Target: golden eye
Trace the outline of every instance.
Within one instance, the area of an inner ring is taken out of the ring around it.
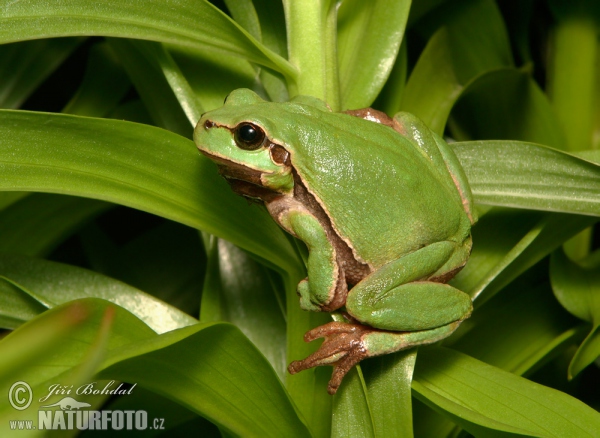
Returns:
[[[237,146],[245,150],[255,150],[259,148],[263,145],[265,138],[265,132],[259,127],[250,123],[241,123],[235,127],[234,136]]]

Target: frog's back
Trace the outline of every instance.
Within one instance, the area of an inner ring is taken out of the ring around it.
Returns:
[[[327,212],[337,233],[353,248],[355,255],[375,268],[408,253],[437,241],[453,240],[460,244],[469,234],[470,224],[456,190],[448,185],[429,160],[409,141],[391,128],[369,121],[338,113],[317,112],[306,116],[306,121],[285,127],[281,132],[282,138],[291,154],[291,161],[307,188]],[[354,132],[349,132],[347,126],[352,126]]]

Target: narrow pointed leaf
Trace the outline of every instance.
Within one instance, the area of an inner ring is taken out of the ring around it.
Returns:
[[[281,72],[290,77],[294,76],[294,70],[289,63],[260,44],[238,25],[213,5],[206,1],[179,0],[167,3],[160,0],[118,0],[107,3],[99,3],[90,9],[88,0],[74,0],[67,2],[54,2],[42,3],[31,1],[10,3],[3,7],[0,22],[0,43],[33,39],[79,35],[98,35],[157,41],[200,49],[206,47],[243,57]]]
[[[594,266],[585,268],[567,258],[563,250],[557,250],[552,255],[550,269],[550,276],[554,293],[556,297],[564,308],[577,317],[593,324],[593,327],[584,341],[579,347],[569,366],[569,378],[573,378],[600,355],[600,266]]]
[[[27,112],[3,111],[0,115],[0,140],[0,161],[5,175],[0,184],[0,190],[25,190],[63,193],[111,201],[150,212],[223,237],[285,269],[294,270],[295,255],[283,233],[262,208],[250,206],[241,198],[232,193],[226,182],[219,176],[214,165],[198,154],[193,142],[175,134],[145,125],[110,120]]]
[[[367,391],[363,377],[359,367],[354,367],[345,377],[343,383],[338,390],[334,397],[332,423],[332,431],[331,436],[334,438],[339,438],[351,436],[365,438],[375,437],[375,432],[367,397]]]
[[[453,148],[467,175],[476,202],[483,204],[572,213],[600,216],[600,166],[554,149],[530,143],[505,140],[507,141],[481,141],[453,143]]]
[[[114,110],[131,86],[130,82],[114,53],[105,42],[91,47],[87,63],[85,75],[77,92],[63,110],[64,113],[92,117],[105,117],[110,111]]]
[[[417,348],[392,354],[385,355],[360,363],[367,389],[367,397],[376,437],[389,437],[408,438],[413,436],[411,382],[417,354]]]
[[[51,308],[77,299],[89,297],[101,298],[119,305],[129,310],[155,330],[160,333],[197,323],[196,319],[145,293],[118,281],[82,268],[34,258],[5,254],[0,256],[0,277],[18,287],[45,307]]]
[[[501,68],[512,67],[510,47],[502,17],[496,4],[489,0],[474,0],[456,3],[447,2],[424,28],[432,27],[436,31],[430,36],[426,47],[412,72],[406,87],[402,104],[402,110],[411,112],[423,119],[427,125],[441,136],[452,107],[466,87],[477,77],[489,71]]]
[[[341,4],[338,14],[338,57],[341,104],[341,109],[353,109],[367,107],[371,105],[383,87],[394,65],[402,40],[411,4],[411,0],[380,0],[367,2],[358,0],[346,0]]]
[[[5,44],[0,46],[0,108],[14,109],[18,108],[51,73],[62,64],[84,39],[80,38],[61,38],[59,39],[26,41],[12,44]]]
[[[237,326],[257,347],[266,357],[283,381],[286,374],[286,331],[284,315],[281,308],[278,304],[276,294],[269,280],[266,268],[250,258],[247,253],[227,242],[213,237],[213,247],[209,252],[209,262],[202,293],[201,322],[218,321],[227,321]]]
[[[567,436],[592,437],[600,430],[600,414],[580,401],[562,392],[540,385],[486,364],[461,353],[445,348],[420,349],[412,388],[418,398],[439,412],[443,412],[466,430],[474,435],[495,437],[521,435],[540,437],[563,437]]]
[[[0,212],[0,252],[4,252],[43,257],[47,255],[60,243],[88,221],[99,214],[113,207],[111,203],[90,199],[60,195],[35,193],[26,197]]]

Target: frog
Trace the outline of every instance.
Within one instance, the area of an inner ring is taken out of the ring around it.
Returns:
[[[467,262],[472,248],[471,228],[477,219],[470,187],[464,171],[449,145],[413,114],[401,112],[392,117],[371,107],[334,113],[325,102],[315,97],[299,95],[286,102],[268,102],[250,89],[239,89],[228,94],[223,106],[202,115],[194,131],[194,140],[199,151],[213,161],[234,192],[252,201],[264,204],[271,217],[287,232],[304,243],[308,251],[306,266],[307,276],[297,285],[300,307],[306,311],[331,312],[335,320],[308,331],[303,338],[307,343],[323,337],[322,345],[305,359],[293,361],[288,367],[290,375],[325,364],[334,367],[327,391],[335,395],[347,373],[361,360],[438,342],[452,334],[472,312],[472,300],[468,294],[448,284]]]

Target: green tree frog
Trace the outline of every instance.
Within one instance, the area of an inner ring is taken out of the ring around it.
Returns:
[[[320,365],[334,365],[334,370],[328,388],[328,393],[335,393],[346,373],[362,359],[435,342],[449,336],[472,311],[472,301],[466,293],[446,284],[466,263],[472,246],[471,227],[476,220],[470,188],[459,162],[448,145],[415,117],[407,113],[399,113],[393,119],[373,108],[335,113],[320,99],[300,95],[285,103],[266,102],[251,90],[239,89],[229,95],[223,107],[204,114],[195,129],[194,140],[200,151],[214,161],[235,192],[245,197],[263,202],[273,219],[285,230],[305,243],[309,252],[307,263],[308,277],[300,282],[297,289],[302,309],[310,311],[342,312],[346,320],[330,322],[306,333],[304,340],[325,339],[318,351],[303,360],[292,362],[287,369],[291,374]]]

